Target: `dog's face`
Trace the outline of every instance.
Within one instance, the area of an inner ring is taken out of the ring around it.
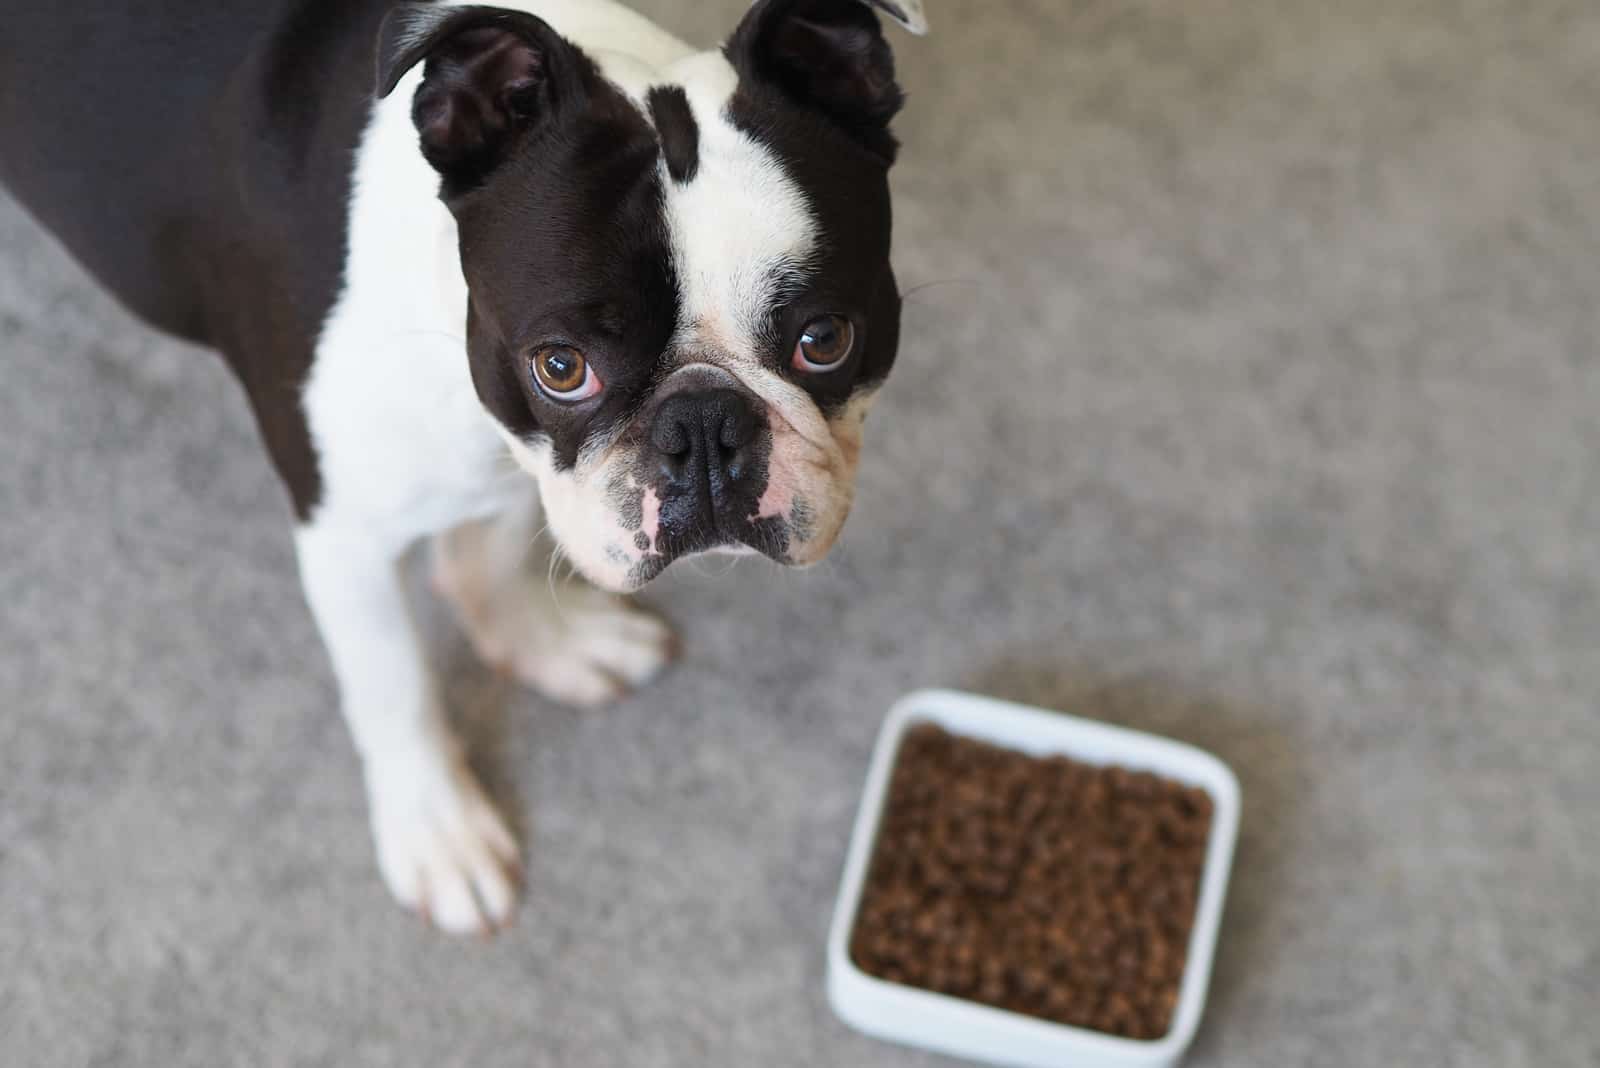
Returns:
[[[638,588],[680,556],[714,549],[755,550],[785,564],[811,564],[829,551],[851,506],[865,412],[895,359],[901,303],[890,264],[889,168],[896,146],[887,124],[901,103],[890,53],[874,14],[858,0],[759,0],[721,52],[703,53],[660,72],[623,72],[623,85],[532,15],[485,7],[405,7],[388,19],[381,44],[380,90],[387,93],[408,67],[426,64],[412,107],[424,154],[442,176],[442,197],[456,218],[469,297],[468,353],[476,389],[521,463],[539,482],[550,525],[565,551],[591,580],[618,591]],[[877,4],[910,26],[920,20],[916,4]]]

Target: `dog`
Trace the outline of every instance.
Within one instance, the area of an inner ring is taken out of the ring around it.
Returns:
[[[890,263],[892,119],[904,102],[879,14],[918,34],[927,30],[920,0],[757,0],[720,49],[697,51],[612,0],[511,0],[510,6],[358,0],[270,0],[138,8],[25,5],[0,40],[0,181],[129,311],[160,330],[218,350],[242,383],[267,451],[289,494],[300,574],[362,763],[380,872],[397,900],[451,933],[490,932],[510,919],[520,883],[519,845],[463,761],[407,607],[398,562],[412,544],[431,537],[434,586],[452,603],[479,656],[554,699],[584,705],[606,702],[658,673],[674,651],[667,625],[625,599],[677,559],[704,552],[758,553],[785,565],[810,565],[830,550],[851,504],[865,416],[897,353],[901,299]],[[531,549],[544,526],[583,577],[549,584]]]

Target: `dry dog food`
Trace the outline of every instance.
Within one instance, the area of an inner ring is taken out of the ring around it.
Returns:
[[[1211,821],[1212,803],[1205,791],[1142,772],[1086,764],[1060,757],[1035,758],[918,724],[902,740],[851,943],[854,962],[871,975],[1043,1018],[1131,1038],[1156,1040],[1168,1031],[1178,994]]]

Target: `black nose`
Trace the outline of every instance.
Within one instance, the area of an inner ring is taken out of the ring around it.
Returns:
[[[749,401],[742,393],[729,389],[677,393],[660,403],[651,428],[651,442],[658,455],[663,475],[674,490],[695,495],[701,508],[714,508],[746,477],[750,445],[757,432],[757,418]]]

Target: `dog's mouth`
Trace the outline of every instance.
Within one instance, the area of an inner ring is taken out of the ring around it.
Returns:
[[[634,568],[634,579],[641,585],[657,577],[677,560],[705,553],[726,553],[732,555],[762,555],[776,563],[787,565],[794,562],[790,553],[792,534],[790,523],[782,517],[768,516],[741,520],[734,523],[701,521],[681,531],[659,530],[650,550],[644,554]]]

